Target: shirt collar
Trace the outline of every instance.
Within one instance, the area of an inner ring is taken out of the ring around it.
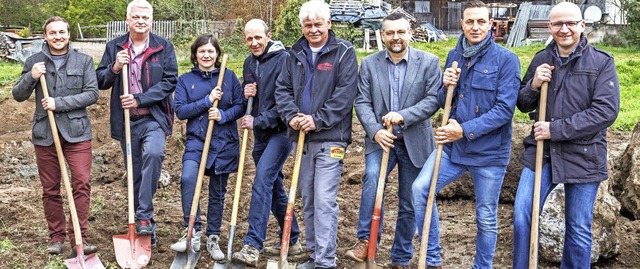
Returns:
[[[407,47],[406,52],[403,56],[401,60],[398,63],[398,64],[404,61],[407,63],[408,63],[409,56],[410,50],[409,52],[409,47]],[[388,50],[385,50],[385,59],[386,59],[392,63],[394,63],[395,64],[392,59],[390,55]]]
[[[135,57],[141,54],[145,51],[146,51],[149,46],[150,38],[147,38],[144,45],[143,49],[139,52],[137,54],[133,55],[134,52],[135,54],[134,49],[133,42],[129,36],[129,42],[128,40],[129,45],[128,46],[133,57]]]

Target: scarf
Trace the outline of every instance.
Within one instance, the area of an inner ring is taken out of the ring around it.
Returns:
[[[463,44],[463,56],[466,58],[471,58],[475,56],[481,51],[487,47],[490,43],[490,39],[493,38],[491,31],[488,31],[487,35],[484,40],[480,42],[480,43],[473,46],[471,46],[468,42],[467,38],[463,34],[462,46]]]

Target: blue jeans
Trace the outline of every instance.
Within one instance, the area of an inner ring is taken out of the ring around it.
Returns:
[[[263,141],[256,137],[252,154],[256,167],[256,172],[253,183],[251,200],[248,217],[249,228],[243,244],[247,244],[261,250],[266,239],[266,234],[270,211],[272,212],[281,229],[283,228],[288,200],[287,194],[284,188],[284,183],[282,169],[293,147],[286,134],[273,134],[267,141]],[[295,244],[298,240],[300,231],[298,225],[295,214],[292,221],[291,231],[290,244]],[[281,231],[279,233],[281,237]]]
[[[391,249],[391,260],[394,265],[409,265],[413,254],[413,247],[412,240],[415,233],[415,219],[412,201],[412,185],[415,179],[420,172],[420,168],[414,166],[409,156],[404,143],[400,142],[394,142],[395,147],[390,152],[388,165],[386,173],[385,186],[388,179],[388,173],[398,164],[398,171],[399,175],[398,182],[398,216],[396,221],[394,242]],[[363,180],[362,193],[359,214],[359,219],[357,231],[357,236],[359,240],[369,239],[370,233],[372,215],[374,208],[379,175],[383,150],[380,150],[368,153],[365,157],[366,166]],[[384,211],[384,201],[381,209],[380,224],[378,235],[378,240],[382,231]]]
[[[227,184],[229,173],[217,175],[210,175],[209,186],[208,208],[207,213],[207,224],[206,235],[220,235],[220,230],[222,222],[224,203],[224,197],[226,193]],[[181,195],[184,223],[184,227],[188,227],[188,222],[196,184],[199,165],[199,162],[192,160],[183,160],[183,166],[181,180]],[[198,205],[194,227],[196,231],[201,231],[201,226],[200,209]]]
[[[593,207],[600,182],[564,184],[565,200],[565,233],[562,259],[560,268],[590,268],[590,261],[592,237],[591,229],[593,214]],[[535,171],[525,167],[522,172],[516,196],[514,207],[514,253],[513,268],[528,268],[533,195]],[[544,164],[542,171],[540,197],[540,213],[548,195],[557,185],[552,182],[549,164]]]
[[[471,166],[452,163],[447,154],[443,151],[436,188],[436,194],[450,183],[456,180],[467,171],[471,173],[476,197],[476,221],[477,225],[476,246],[476,254],[474,260],[473,268],[492,268],[492,262],[494,255],[498,231],[497,218],[499,195],[506,170],[506,166]],[[417,226],[420,237],[423,228],[429,189],[434,169],[436,150],[429,157],[413,185],[413,200]],[[442,249],[440,242],[440,229],[438,213],[436,204],[434,201],[429,236],[426,263],[431,266],[438,266],[442,265],[440,253]]]
[[[131,121],[131,147],[134,196],[135,216],[137,220],[151,220],[153,232],[152,238],[152,242],[155,242],[156,236],[156,224],[154,218],[154,213],[153,198],[157,190],[158,181],[161,174],[162,164],[165,156],[164,150],[166,139],[165,133],[157,122],[152,118],[148,117],[135,121]],[[126,140],[122,139],[121,145],[124,155],[126,167]]]

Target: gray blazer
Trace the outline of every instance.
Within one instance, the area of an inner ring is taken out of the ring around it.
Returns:
[[[35,90],[36,94],[35,101],[36,107],[33,120],[32,144],[42,146],[49,146],[53,144],[53,139],[46,111],[42,107],[40,100],[44,99],[40,82],[31,76],[31,70],[34,64],[40,62],[45,62],[47,72],[45,76],[50,97],[54,97],[56,109],[54,113],[58,131],[67,142],[76,143],[86,141],[92,138],[91,128],[86,107],[95,103],[98,99],[97,81],[92,58],[69,46],[68,58],[60,70],[56,70],[47,45],[45,41],[42,51],[29,57],[26,61],[20,78],[13,87],[12,92],[14,99],[19,102],[27,100]]]
[[[438,109],[437,98],[437,90],[440,86],[442,74],[440,69],[438,57],[430,53],[408,47],[409,58],[406,74],[403,85],[401,100],[401,108],[398,112],[404,118],[404,123],[400,125],[404,135],[404,140],[410,158],[415,167],[422,167],[435,147],[435,143],[430,118]],[[375,134],[384,127],[382,123],[382,117],[390,111],[390,87],[388,79],[388,69],[385,57],[387,51],[381,51],[366,57],[362,60],[359,76],[358,92],[355,102],[356,113],[368,137],[365,141],[366,149],[366,154],[381,149],[378,143],[374,141]]]

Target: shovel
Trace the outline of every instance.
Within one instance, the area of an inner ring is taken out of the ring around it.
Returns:
[[[200,251],[196,251],[191,248],[191,240],[197,212],[204,174],[206,167],[208,152],[210,146],[211,138],[214,126],[214,120],[209,120],[208,126],[198,171],[197,179],[188,222],[187,236],[186,241],[186,252],[177,252],[170,268],[175,269],[183,268],[186,269],[194,269],[200,256]],[[228,55],[224,53],[221,65],[216,88],[221,89],[225,72]],[[218,107],[218,100],[213,101],[212,109]]]
[[[126,145],[127,176],[128,196],[128,233],[123,235],[113,235],[113,241],[117,263],[124,268],[130,268],[134,269],[141,268],[147,265],[151,256],[151,235],[137,235],[135,231],[134,208],[134,198],[132,166],[131,140],[130,117],[129,109],[124,109],[124,118]],[[128,87],[128,65],[126,64],[122,68],[123,91],[123,95],[129,94]]]
[[[541,182],[544,148],[544,140],[538,140],[536,150],[536,158],[534,182],[534,187],[532,207],[531,232],[530,239],[529,269],[534,269],[537,267],[538,253],[538,238],[540,202],[540,196]],[[548,88],[548,82],[543,82],[540,94],[538,115],[539,115],[538,121],[545,121],[546,115],[546,108]]]
[[[60,140],[54,116],[53,111],[47,110],[48,117],[59,163],[60,170],[64,185],[68,202],[74,233],[77,254],[75,258],[66,259],[64,262],[68,269],[103,269],[105,268],[95,253],[94,254],[84,255],[82,236],[74,200],[72,189],[68,175]],[[40,76],[40,81],[44,98],[48,98],[49,96],[45,76]]]
[[[443,144],[438,144],[436,154],[433,174],[431,179],[425,216],[420,247],[418,269],[426,269],[426,255],[428,244],[428,239],[430,230],[432,210],[435,197],[435,194],[443,148]],[[447,87],[444,112],[442,117],[441,126],[446,125],[449,119],[454,89],[456,85],[451,85]],[[451,67],[457,70],[458,64],[455,60]]]
[[[385,182],[387,171],[390,149],[383,152],[379,176],[377,186],[376,196],[370,229],[370,233],[367,256],[366,269],[376,269],[375,258],[377,250],[378,232],[380,224],[381,214],[381,209],[383,197]],[[390,133],[394,130],[391,124],[387,129]]]
[[[227,251],[227,263],[221,263],[215,262],[213,268],[216,269],[232,268],[233,269],[242,269],[246,267],[244,264],[238,264],[232,261],[233,247],[233,243],[235,235],[240,193],[243,176],[245,156],[248,139],[249,129],[245,128],[243,131],[242,145],[241,146],[239,165],[236,182],[230,225],[228,242]],[[249,97],[246,111],[245,116],[251,114],[253,102],[253,97]]]
[[[305,136],[305,131],[300,130],[296,148],[295,162],[294,167],[286,211],[282,236],[281,241],[280,256],[278,262],[268,260],[267,269],[284,269],[295,268],[295,265],[289,265],[287,261],[288,252],[294,209],[294,205],[296,197],[297,188],[302,156],[303,152]],[[301,113],[297,116],[303,116]]]

